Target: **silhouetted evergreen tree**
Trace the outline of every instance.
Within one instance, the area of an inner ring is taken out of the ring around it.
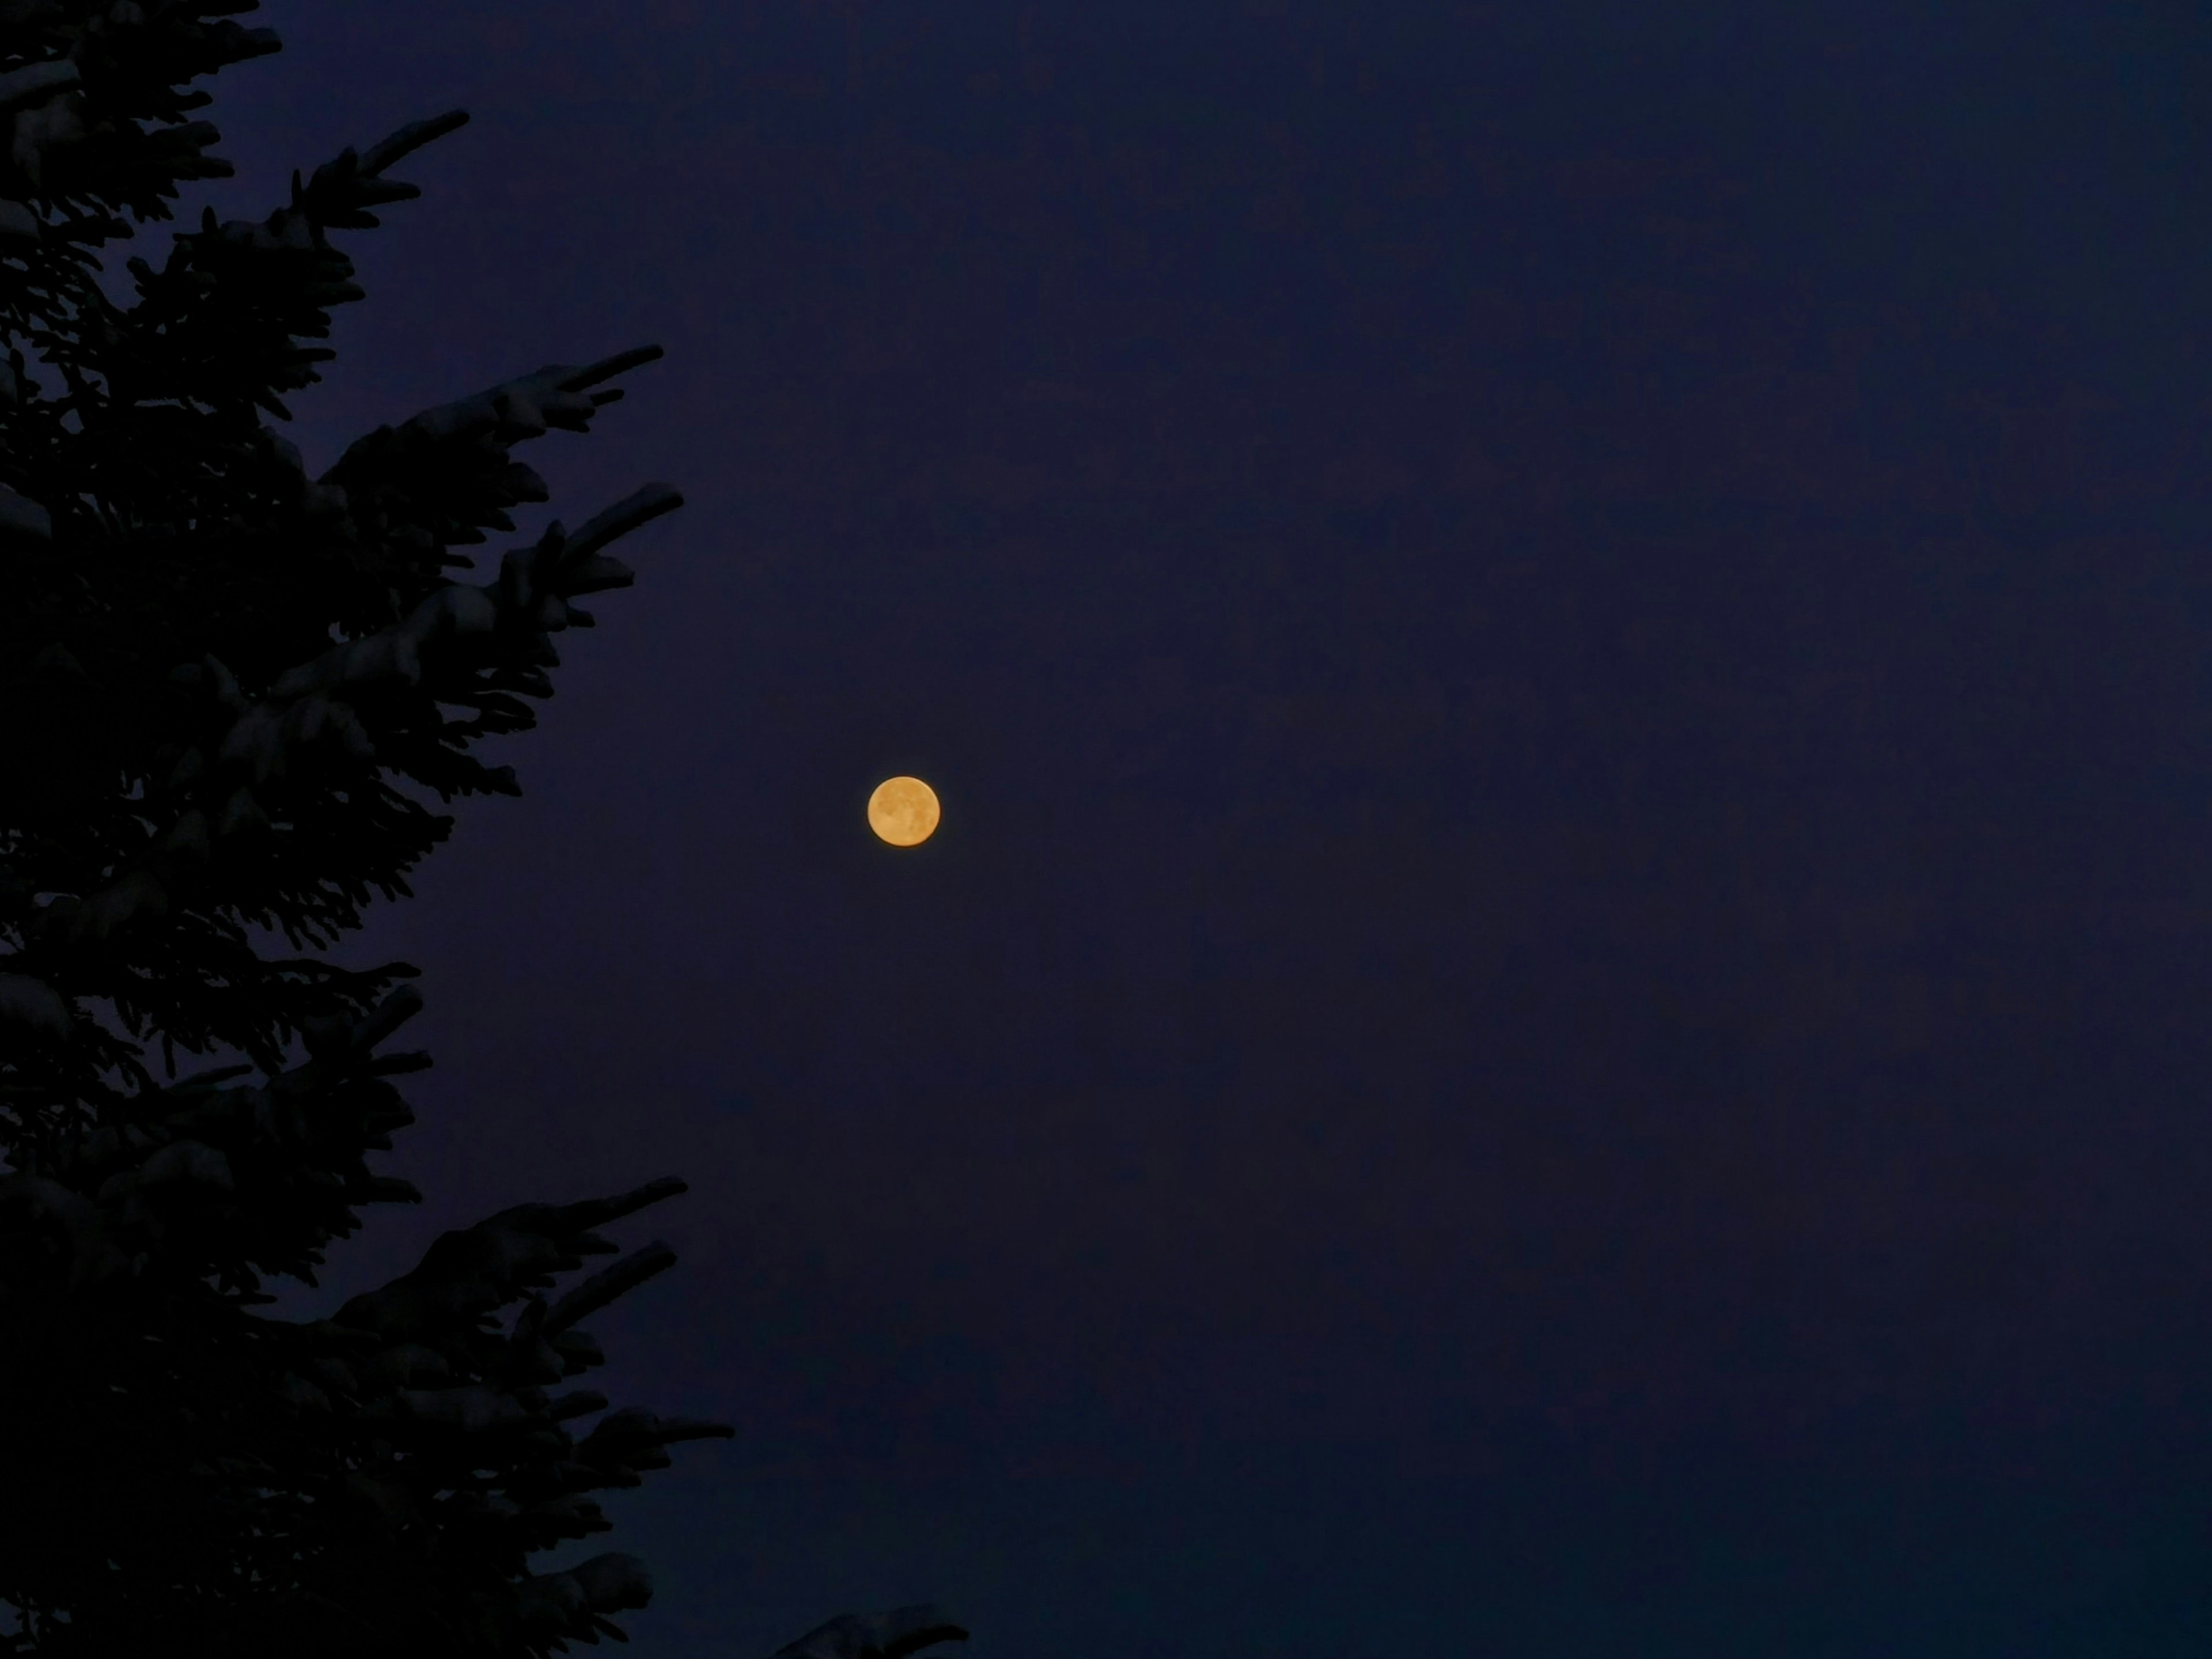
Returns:
[[[137,301],[119,308],[94,280],[103,244],[168,212],[180,180],[230,175],[190,80],[280,48],[274,33],[226,21],[254,0],[0,0],[0,1602],[15,1610],[0,1652],[27,1655],[535,1656],[620,1631],[607,1616],[647,1601],[644,1566],[624,1553],[532,1577],[530,1553],[609,1528],[591,1493],[667,1465],[670,1443],[734,1431],[608,1405],[591,1390],[548,1391],[602,1362],[580,1322],[674,1261],[654,1242],[548,1299],[556,1277],[617,1248],[599,1230],[684,1188],[672,1177],[604,1200],[520,1206],[437,1240],[411,1273],[313,1322],[258,1316],[266,1274],[314,1282],[327,1243],[356,1231],[362,1204],[421,1200],[409,1182],[369,1174],[364,1156],[414,1119],[391,1079],[429,1060],[378,1047],[422,1006],[409,963],[348,971],[310,955],[262,956],[248,926],[326,951],[376,888],[389,900],[453,823],[395,789],[398,777],[453,796],[520,789],[468,752],[479,736],[528,729],[558,659],[549,635],[593,620],[574,602],[633,580],[606,545],[682,502],[672,486],[650,483],[570,533],[556,523],[479,586],[446,574],[546,485],[509,447],[553,426],[585,431],[617,374],[661,355],[647,346],[579,368],[556,364],[362,437],[318,479],[259,416],[290,418],[281,395],[318,380],[329,307],[362,297],[327,232],[375,227],[373,209],[419,194],[387,169],[467,118],[454,111],[325,164],[267,219],[179,232],[161,270],[130,259]],[[812,1659],[901,1654],[963,1632],[938,1607],[833,1620],[784,1651]],[[178,1079],[175,1055],[227,1047],[250,1060]],[[143,1060],[158,1036],[164,1079]]]

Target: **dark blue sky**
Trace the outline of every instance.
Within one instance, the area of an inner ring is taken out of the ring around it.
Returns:
[[[2212,1643],[2212,1120],[2205,1097],[2211,981],[2212,24],[2183,4],[1094,4],[286,3],[259,10],[286,48],[212,83],[235,177],[182,203],[259,218],[299,168],[453,106],[474,119],[397,169],[425,191],[344,245],[366,287],[289,433],[319,472],[360,433],[545,364],[664,344],[587,440],[556,433],[523,452],[556,492],[498,550],[664,478],[690,502],[618,549],[640,577],[569,635],[540,731],[500,744],[526,795],[459,803],[456,837],[342,955],[422,965],[418,1125],[381,1164],[428,1194],[337,1250],[314,1311],[403,1271],[432,1236],[501,1207],[684,1175],[692,1193],[629,1227],[676,1246],[682,1264],[597,1322],[616,1400],[738,1424],[611,1505],[618,1547],[653,1562],[659,1598],[629,1625],[644,1655],[761,1655],[834,1613],[942,1596],[972,1622],[974,1659],[2200,1656]],[[938,786],[944,829],[907,854],[866,836],[866,793],[899,770]]]

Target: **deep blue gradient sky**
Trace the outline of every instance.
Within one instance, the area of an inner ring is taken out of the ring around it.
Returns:
[[[343,240],[367,288],[289,432],[319,472],[360,433],[538,367],[663,343],[586,440],[556,432],[524,451],[556,492],[485,556],[663,478],[690,501],[617,549],[641,574],[568,635],[540,731],[499,744],[526,796],[459,803],[456,837],[342,955],[422,965],[418,1125],[383,1162],[428,1201],[372,1216],[303,1314],[404,1271],[432,1236],[501,1207],[684,1175],[693,1191],[626,1230],[672,1242],[682,1264],[598,1322],[615,1399],[738,1424],[613,1504],[612,1547],[647,1555],[661,1589],[630,1626],[647,1656],[760,1656],[833,1613],[943,1596],[973,1623],[973,1659],[2199,1656],[2212,1645],[2212,27],[2195,5],[1996,3],[1076,3],[282,2],[254,14],[287,47],[211,83],[235,177],[185,199],[259,218],[290,173],[452,106],[474,119],[397,169],[425,194]],[[938,786],[945,827],[909,854],[868,838],[861,803],[897,770]]]

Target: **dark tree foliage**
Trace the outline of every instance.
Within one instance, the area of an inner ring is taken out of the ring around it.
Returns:
[[[365,1163],[414,1118],[391,1079],[430,1060],[378,1048],[422,1006],[406,963],[352,972],[305,954],[264,957],[249,926],[327,951],[376,889],[389,900],[453,823],[392,787],[398,778],[453,796],[520,789],[468,752],[479,736],[529,729],[558,659],[550,635],[593,621],[574,601],[633,580],[606,545],[682,502],[674,488],[652,483],[569,533],[556,522],[479,585],[447,576],[518,502],[548,500],[544,481],[509,448],[555,426],[582,432],[650,345],[580,367],[553,365],[362,437],[319,479],[261,417],[319,377],[331,306],[362,297],[328,233],[376,227],[375,209],[420,193],[387,171],[467,118],[454,111],[324,164],[266,219],[179,232],[161,270],[131,258],[136,303],[119,308],[94,280],[102,245],[169,212],[180,181],[230,175],[188,81],[280,48],[274,33],[227,21],[254,0],[0,0],[0,1603],[11,1610],[0,1654],[537,1656],[622,1632],[608,1616],[648,1600],[643,1564],[620,1553],[532,1576],[530,1554],[610,1528],[591,1494],[667,1466],[671,1443],[734,1431],[555,1389],[603,1360],[580,1321],[673,1262],[657,1242],[551,1295],[587,1255],[621,1253],[599,1230],[684,1188],[671,1177],[612,1198],[518,1206],[439,1238],[413,1272],[313,1322],[258,1316],[264,1274],[313,1283],[326,1245],[358,1230],[360,1206],[422,1197]],[[792,1659],[887,1659],[965,1632],[927,1605],[834,1620],[783,1650]],[[179,1080],[175,1050],[247,1056]]]

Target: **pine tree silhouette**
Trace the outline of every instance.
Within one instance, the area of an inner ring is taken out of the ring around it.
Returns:
[[[623,1633],[608,1615],[647,1601],[644,1565],[622,1553],[533,1577],[531,1553],[610,1528],[591,1492],[638,1484],[678,1441],[733,1434],[731,1426],[617,1409],[588,1389],[548,1394],[604,1358],[579,1322],[674,1261],[656,1241],[548,1299],[557,1278],[617,1248],[599,1230],[685,1189],[669,1177],[615,1197],[517,1206],[437,1239],[413,1272],[317,1321],[258,1316],[264,1274],[315,1283],[326,1245],[358,1230],[359,1206],[422,1198],[364,1163],[414,1118],[391,1079],[430,1060],[377,1048],[422,1006],[407,963],[349,971],[308,955],[263,957],[248,926],[326,951],[377,888],[389,900],[453,823],[392,787],[395,776],[453,796],[520,791],[511,771],[472,758],[474,739],[535,725],[526,700],[551,695],[552,634],[593,622],[575,601],[633,580],[607,544],[682,503],[672,486],[650,483],[570,533],[556,522],[478,586],[446,574],[546,484],[510,447],[554,426],[580,432],[658,346],[540,370],[364,436],[319,479],[260,415],[290,419],[281,394],[319,381],[331,307],[362,297],[328,232],[375,228],[374,209],[419,195],[386,171],[468,118],[453,111],[325,163],[267,219],[179,232],[162,269],[131,258],[137,301],[119,308],[94,280],[102,245],[169,212],[181,180],[230,176],[190,80],[280,49],[275,33],[227,21],[254,0],[0,0],[0,1347],[2,1654],[536,1656]],[[786,1659],[885,1659],[966,1633],[939,1607],[836,1619],[783,1650]],[[248,1057],[178,1080],[175,1049]],[[61,386],[33,376],[27,346]],[[165,1079],[144,1063],[158,1036]]]

